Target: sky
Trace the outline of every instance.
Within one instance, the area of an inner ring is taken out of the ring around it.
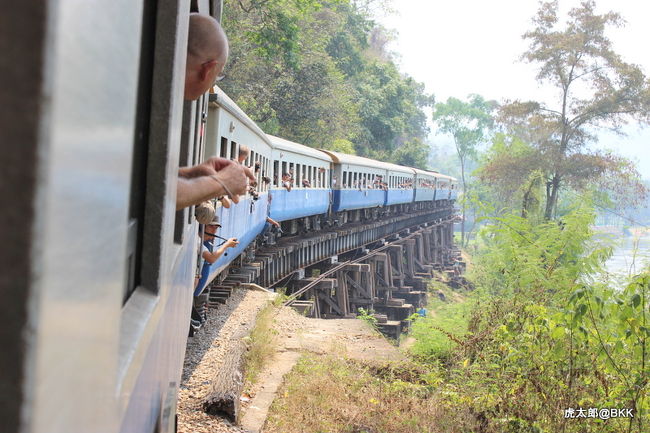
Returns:
[[[527,43],[520,36],[533,26],[531,20],[537,9],[539,2],[532,0],[392,0],[393,13],[378,15],[377,19],[386,27],[397,31],[396,39],[389,48],[397,54],[397,61],[402,71],[425,84],[427,93],[433,93],[441,103],[451,96],[463,99],[473,92],[490,100],[519,99],[549,100],[549,90],[535,81],[536,67],[519,61],[519,57],[527,48]],[[597,12],[616,11],[628,22],[623,29],[610,28],[608,34],[616,51],[628,62],[640,65],[646,74],[650,75],[650,24],[650,2],[643,0],[596,0]],[[639,129],[637,124],[626,127],[627,137],[619,137],[610,133],[600,134],[600,142],[596,147],[613,150],[636,161],[643,177],[650,178],[650,128]],[[576,0],[560,0],[561,15],[580,3]],[[452,142],[448,138],[433,136],[435,143]]]

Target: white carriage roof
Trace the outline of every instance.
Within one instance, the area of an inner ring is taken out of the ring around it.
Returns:
[[[449,181],[452,182],[456,182],[457,180],[456,178],[446,175],[438,173],[436,173],[435,176]]]
[[[433,178],[438,178],[444,176],[434,172],[415,168],[413,169],[417,175],[422,176]]]
[[[321,151],[330,155],[335,163],[340,164],[347,164],[371,168],[389,170],[395,170],[397,166],[400,171],[410,172],[408,167],[404,167],[393,164],[375,160],[355,155],[350,155],[329,150],[321,149]]]
[[[213,86],[210,93],[209,98],[210,103],[216,103],[230,113],[249,128],[265,142],[270,146],[273,146],[267,135],[257,125],[253,120],[248,117],[244,111],[239,108],[237,104],[233,101],[217,86]]]
[[[402,166],[397,164],[382,162],[381,164],[386,167],[387,170],[399,172],[407,174],[413,176],[415,173],[415,169],[411,167],[406,166]]]
[[[324,153],[317,149],[312,148],[308,146],[293,142],[282,138],[267,134],[271,142],[274,149],[279,149],[298,154],[312,157],[331,163],[332,159],[328,154]]]

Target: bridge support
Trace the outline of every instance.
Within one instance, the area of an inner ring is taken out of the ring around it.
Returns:
[[[457,272],[458,255],[453,246],[453,210],[448,207],[414,212],[367,223],[351,223],[341,227],[300,236],[279,239],[276,244],[257,252],[254,261],[231,271],[225,279],[211,287],[210,300],[213,305],[221,301],[237,284],[254,282],[265,287],[276,285],[287,288],[287,293],[296,295],[289,301],[296,309],[311,317],[334,318],[354,318],[361,308],[374,312],[380,329],[389,336],[396,338],[410,325],[409,317],[426,304],[427,281],[434,276],[433,271]]]

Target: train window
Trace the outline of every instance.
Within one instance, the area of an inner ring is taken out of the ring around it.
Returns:
[[[225,137],[221,137],[221,142],[219,152],[219,156],[223,158],[228,158],[228,139]]]
[[[141,54],[139,72],[136,105],[135,132],[134,136],[130,186],[127,241],[125,285],[123,291],[123,304],[127,301],[141,281],[142,255],[144,231],[145,203],[145,196],[150,135],[151,127],[150,122],[152,107],[152,86],[154,61],[155,27],[156,3],[152,1],[144,1],[142,27]]]
[[[272,177],[273,185],[277,187],[279,187],[281,182],[281,176],[279,173],[279,162],[280,161],[276,160],[273,163],[273,170]]]
[[[236,142],[232,141],[230,147],[230,153],[228,157],[233,160],[237,158],[238,154],[238,145]]]

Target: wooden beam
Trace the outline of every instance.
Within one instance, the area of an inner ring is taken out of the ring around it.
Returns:
[[[367,273],[365,272],[370,272],[370,266],[371,265],[367,264],[357,263],[359,264],[348,264],[344,266],[341,270],[343,271],[362,272]]]

